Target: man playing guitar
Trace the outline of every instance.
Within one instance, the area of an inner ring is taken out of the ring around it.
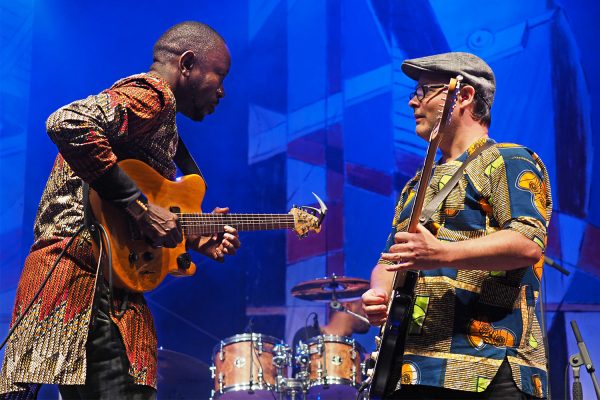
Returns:
[[[129,220],[153,248],[175,248],[183,239],[181,225],[176,214],[151,202],[116,162],[127,159],[141,160],[167,180],[175,180],[179,137],[175,119],[177,111],[197,122],[212,113],[224,95],[223,81],[230,69],[230,53],[222,37],[206,24],[189,21],[173,26],[155,42],[150,72],[124,78],[103,92],[69,104],[54,112],[47,121],[47,131],[59,151],[39,206],[35,224],[35,241],[25,263],[17,291],[11,331],[0,376],[0,398],[34,398],[41,383],[58,384],[63,399],[89,398],[108,399],[143,399],[156,397],[157,367],[157,341],[151,314],[142,294],[109,288],[103,279],[97,279],[100,268],[92,253],[92,238],[89,231],[80,229],[84,223],[85,182],[105,201],[120,211],[120,219]],[[236,252],[240,245],[237,230],[229,226],[219,236],[187,236],[185,246],[218,261]],[[217,214],[228,210],[217,208]]]
[[[526,147],[513,144],[496,144],[487,136],[495,90],[495,77],[489,65],[473,54],[453,52],[403,61],[402,71],[418,83],[407,104],[413,109],[417,135],[429,141],[445,99],[449,79],[462,75],[463,79],[449,125],[439,145],[442,157],[436,165],[430,182],[419,183],[427,186],[425,205],[439,192],[469,155],[482,146],[488,146],[468,164],[459,180],[425,225],[419,225],[416,233],[406,233],[419,173],[406,184],[397,203],[392,230],[384,250],[371,275],[371,288],[362,297],[364,310],[372,325],[382,325],[388,316],[388,303],[395,271],[407,269],[420,271],[414,294],[403,354],[395,367],[401,370],[399,382],[393,384],[398,390],[386,394],[383,398],[458,399],[543,398],[547,396],[547,375],[544,340],[538,321],[536,303],[539,293],[547,226],[550,218],[552,205],[548,175],[542,161]]]

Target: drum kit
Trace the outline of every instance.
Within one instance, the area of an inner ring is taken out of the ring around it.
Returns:
[[[213,350],[213,364],[210,368],[214,385],[210,400],[265,399],[277,400],[356,399],[364,375],[364,350],[360,344],[350,337],[323,334],[311,338],[305,343],[301,342],[293,349],[280,339],[258,333],[243,333],[222,340]],[[320,301],[327,301],[333,309],[349,313],[359,318],[365,318],[344,308],[338,300],[349,301],[359,298],[369,287],[369,282],[363,279],[332,276],[328,278],[322,278],[297,284],[292,290],[292,295],[303,300]],[[292,367],[296,367],[298,371],[294,376],[290,376]]]

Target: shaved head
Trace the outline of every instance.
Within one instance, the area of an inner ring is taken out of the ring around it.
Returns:
[[[166,80],[175,97],[177,111],[195,121],[201,121],[205,116],[214,112],[219,102],[225,95],[223,82],[230,70],[230,53],[224,40],[214,29],[203,23],[192,21],[186,21],[173,26],[162,35],[154,45],[153,54],[154,60],[149,70],[159,75]]]
[[[165,64],[189,50],[193,51],[200,62],[204,61],[206,56],[213,50],[225,46],[224,39],[213,29],[209,26],[199,22],[191,21],[187,21],[178,24],[172,27],[163,34],[154,45],[153,54],[154,62]]]

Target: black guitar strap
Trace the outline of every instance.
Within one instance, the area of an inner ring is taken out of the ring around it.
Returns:
[[[488,141],[473,152],[467,158],[461,165],[445,185],[433,198],[422,211],[419,221],[420,225],[425,225],[430,219],[440,205],[456,185],[462,176],[467,165],[485,150],[493,146],[495,143],[491,141]]]
[[[178,144],[174,160],[176,164],[184,175],[196,174],[204,179],[203,175],[180,136],[179,136]],[[84,180],[82,189],[83,193],[84,215],[84,224],[88,229],[95,222],[89,201],[89,186]],[[95,232],[94,239],[97,240],[97,232]]]
[[[179,136],[177,148],[174,160],[176,164],[184,175],[195,174],[200,176],[204,181],[207,188],[206,180],[203,175],[197,164],[191,155],[181,136]]]

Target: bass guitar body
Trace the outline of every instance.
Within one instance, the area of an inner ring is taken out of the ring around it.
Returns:
[[[401,367],[398,363],[404,353],[404,340],[407,334],[410,321],[410,314],[412,310],[414,298],[413,294],[416,286],[419,275],[417,271],[406,271],[404,285],[396,290],[393,290],[388,308],[388,315],[387,320],[381,329],[378,350],[377,361],[373,368],[373,374],[369,390],[369,399],[384,399],[386,395],[392,393],[396,388],[396,384],[401,378]]]
[[[192,276],[197,268],[186,251],[184,239],[176,248],[152,248],[134,227],[131,220],[125,213],[99,197],[97,193],[90,189],[90,203],[96,221],[104,226],[107,231],[110,245],[114,285],[137,292],[147,292],[157,287],[168,274],[179,276]],[[118,164],[135,182],[150,202],[177,213],[201,213],[201,205],[206,189],[205,183],[199,175],[188,175],[177,181],[167,180],[146,164],[137,160],[124,160]],[[103,266],[106,277],[109,273],[109,264],[107,259],[103,257]],[[96,258],[100,257],[98,244],[94,244]]]

